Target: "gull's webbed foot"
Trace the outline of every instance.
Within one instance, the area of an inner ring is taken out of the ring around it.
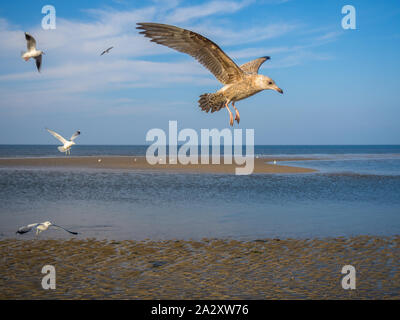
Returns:
[[[232,101],[232,105],[235,110],[235,119],[239,125],[240,119],[240,115],[238,110],[235,106],[233,102]]]
[[[234,122],[232,113],[229,108],[228,103],[229,102],[225,103],[225,105],[229,113],[230,119],[230,127],[231,125],[232,127]]]

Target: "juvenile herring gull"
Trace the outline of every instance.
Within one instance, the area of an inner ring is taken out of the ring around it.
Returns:
[[[39,50],[36,49],[36,40],[29,34],[25,32],[25,36],[27,43],[27,51],[22,53],[21,57],[27,62],[30,58],[34,58],[36,61],[37,70],[40,72],[42,61],[42,56],[44,53],[43,51]]]
[[[50,227],[59,228],[65,230],[65,231],[75,235],[79,234],[78,233],[66,229],[58,225],[56,225],[50,222],[51,221],[45,221],[47,222],[39,223],[35,223],[24,226],[19,228],[16,233],[21,234],[27,233],[28,232],[35,228],[36,228],[36,235],[37,235],[41,232],[46,230]]]
[[[45,129],[50,133],[63,144],[63,146],[59,146],[58,149],[61,152],[65,152],[66,154],[70,154],[70,150],[72,146],[76,144],[74,141],[80,134],[80,132],[79,130],[74,133],[71,137],[70,140],[67,140],[59,134],[54,131],[47,128]]]
[[[235,102],[251,96],[263,90],[271,89],[283,94],[283,91],[275,83],[272,79],[266,76],[257,73],[262,63],[271,58],[269,57],[262,57],[246,63],[238,67],[232,60],[218,45],[205,37],[192,31],[169,25],[154,23],[138,23],[137,29],[144,30],[139,33],[151,39],[151,41],[190,55],[197,60],[212,73],[224,85],[221,89],[214,93],[208,93],[200,95],[199,104],[200,108],[204,111],[212,113],[226,107],[229,113],[231,127],[234,122],[232,113],[228,107],[231,102],[236,114],[235,119],[239,124],[240,118],[239,112],[235,106]]]
[[[100,55],[101,56],[105,54],[105,53],[109,53],[112,48],[113,50],[113,46],[110,47],[102,52]]]

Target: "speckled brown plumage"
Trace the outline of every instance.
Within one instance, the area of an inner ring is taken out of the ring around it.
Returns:
[[[230,125],[233,126],[233,117],[228,105],[231,103],[236,112],[235,120],[239,123],[240,119],[240,115],[234,104],[236,102],[251,96],[263,90],[271,89],[281,93],[284,91],[278,88],[274,81],[268,77],[258,74],[259,67],[270,57],[262,57],[246,63],[239,67],[233,61],[217,44],[201,35],[192,31],[169,25],[154,23],[138,23],[137,29],[142,30],[140,33],[149,38],[153,42],[167,46],[181,52],[189,54],[197,60],[213,74],[225,86],[214,93],[207,93],[200,96],[199,105],[202,110],[214,112],[226,107],[230,116]]]

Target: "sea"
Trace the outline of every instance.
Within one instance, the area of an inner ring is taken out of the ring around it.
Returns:
[[[400,234],[400,145],[329,145],[260,146],[254,148],[255,156],[261,158],[274,158],[281,164],[317,169],[314,173],[291,174],[254,174],[247,176],[206,173],[183,173],[103,169],[64,168],[0,167],[0,238],[12,238],[31,239],[36,237],[33,233],[21,235],[14,233],[21,226],[47,220],[79,233],[76,237],[61,230],[54,229],[42,233],[39,238],[87,238],[125,240],[201,239],[206,238],[249,240],[269,238],[316,238],[367,235],[391,236]],[[147,146],[137,146],[75,145],[70,156],[145,156]],[[0,145],[0,158],[41,157],[66,157],[53,145]],[[303,158],[314,160],[297,160]]]

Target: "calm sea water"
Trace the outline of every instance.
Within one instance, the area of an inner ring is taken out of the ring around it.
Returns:
[[[360,146],[338,145],[321,146],[319,145],[305,146],[301,145],[269,146],[260,145],[255,147],[254,154],[260,156],[270,156],[270,155],[287,157],[308,156],[312,155],[316,157],[320,157],[326,155],[356,155],[360,154],[365,155],[383,155],[387,156],[400,154],[400,145],[372,145]],[[144,156],[146,152],[147,146],[143,145],[130,146],[126,145],[114,145],[110,146],[104,145],[76,145],[71,150],[71,156],[95,156],[99,155],[122,156]],[[0,145],[0,157],[64,157],[65,155],[59,152],[56,145]]]
[[[220,174],[184,174],[160,172],[140,172],[117,170],[103,170],[39,168],[0,168],[0,238],[16,237],[15,232],[18,227],[29,223],[49,220],[79,232],[79,238],[91,237],[113,239],[190,239],[200,239],[204,237],[251,239],[270,237],[286,238],[290,237],[303,238],[333,236],[346,236],[362,234],[381,235],[400,234],[400,146],[256,146],[255,151],[256,156],[293,157],[304,157],[316,159],[311,161],[290,161],[285,163],[318,169],[318,173],[290,175],[262,175],[240,176]],[[146,146],[78,146],[73,147],[72,156],[97,155],[145,155]],[[39,157],[62,156],[54,146],[4,146],[0,147],[0,157]],[[41,234],[43,238],[71,237],[70,235],[57,230]],[[29,234],[17,237],[30,238],[34,236]]]

